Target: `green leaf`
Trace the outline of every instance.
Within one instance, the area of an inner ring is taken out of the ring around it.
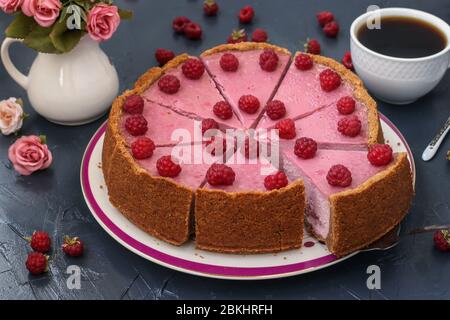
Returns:
[[[79,42],[84,33],[83,31],[79,30],[71,30],[67,29],[66,21],[62,21],[57,23],[53,27],[53,29],[49,35],[52,43],[56,49],[63,53],[71,51]]]
[[[16,15],[16,17],[13,21],[7,28],[5,32],[6,36],[9,37],[19,39],[24,39],[33,29],[33,28],[37,26],[37,24],[33,18],[31,17],[26,16],[22,13],[21,12]]]
[[[53,28],[45,28],[40,26],[36,26],[24,39],[24,44],[30,48],[43,53],[62,53],[54,45],[49,35]]]
[[[131,19],[133,16],[133,12],[129,10],[127,10],[119,9],[119,14],[120,18],[125,20],[127,19]]]

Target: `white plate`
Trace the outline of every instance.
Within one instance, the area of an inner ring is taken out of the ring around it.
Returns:
[[[342,258],[338,258],[329,252],[325,246],[307,234],[304,240],[307,245],[298,250],[293,250],[276,254],[238,255],[212,253],[196,249],[193,241],[179,247],[168,244],[153,237],[144,232],[126,219],[109,201],[106,187],[101,166],[101,159],[102,149],[106,127],[105,122],[94,135],[87,147],[82,161],[81,172],[81,185],[86,202],[96,220],[115,240],[133,252],[149,260],[172,269],[196,275],[213,278],[246,280],[267,279],[286,277],[314,271],[327,267],[344,260],[358,253],[356,252]],[[414,159],[406,141],[396,127],[384,116],[380,115],[382,126],[386,141],[392,146],[395,152],[407,151],[415,179],[415,170]]]

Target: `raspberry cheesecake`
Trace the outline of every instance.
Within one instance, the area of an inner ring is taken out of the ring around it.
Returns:
[[[198,58],[184,54],[174,58],[161,68],[152,68],[139,78],[134,89],[125,92],[115,100],[109,118],[103,149],[103,170],[111,203],[132,222],[153,236],[175,245],[183,245],[194,233],[197,248],[217,252],[245,254],[275,252],[301,248],[304,224],[311,234],[326,244],[333,254],[342,256],[364,247],[380,238],[397,225],[408,212],[413,194],[411,167],[405,153],[394,153],[384,141],[375,102],[368,94],[357,76],[332,59],[298,52],[293,59],[287,49],[267,44],[245,42],[231,45],[222,45],[206,51]],[[246,135],[238,137],[228,130],[233,128]],[[250,150],[255,141],[257,150]]]

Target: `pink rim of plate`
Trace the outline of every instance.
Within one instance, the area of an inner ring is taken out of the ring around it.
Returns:
[[[83,159],[81,176],[83,192],[93,213],[114,235],[130,247],[144,255],[156,260],[167,265],[188,271],[208,275],[214,275],[226,277],[257,277],[279,275],[283,275],[295,272],[301,272],[308,269],[322,267],[334,261],[341,260],[334,255],[330,254],[319,258],[297,263],[282,266],[260,267],[250,267],[246,268],[238,267],[231,267],[205,264],[191,261],[172,256],[154,249],[138,241],[125,232],[112,222],[98,204],[93,194],[89,180],[88,171],[89,163],[95,146],[106,130],[107,123],[104,123],[95,134],[87,147],[85,155]],[[380,114],[380,118],[398,135],[405,147],[410,158],[412,169],[415,175],[415,168],[414,159],[410,149],[403,136],[391,121],[387,119],[384,115]]]

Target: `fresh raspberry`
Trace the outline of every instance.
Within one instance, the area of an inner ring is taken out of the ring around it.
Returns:
[[[342,165],[338,164],[331,167],[326,177],[328,182],[331,186],[346,187],[350,186],[352,181],[352,177],[351,173],[348,168]]]
[[[227,120],[231,118],[233,116],[233,112],[231,106],[225,101],[221,101],[219,102],[218,102],[214,105],[213,110],[214,114],[219,118],[223,120]]]
[[[435,246],[439,251],[445,252],[450,251],[450,230],[444,230],[446,229],[442,230],[437,230],[434,234],[434,238],[433,236]]]
[[[346,117],[339,120],[338,125],[338,131],[342,134],[346,136],[353,137],[357,136],[360,133],[361,129],[361,122],[357,116],[349,116],[351,117]]]
[[[142,97],[138,95],[134,94],[133,94],[129,96],[128,96],[125,101],[123,105],[123,109],[125,113],[132,114],[142,114],[144,106],[144,101]]]
[[[319,12],[316,16],[317,20],[321,27],[323,27],[328,23],[334,21],[334,14],[328,11],[321,11],[323,12]]]
[[[203,7],[205,15],[208,16],[216,16],[219,9],[219,7],[215,1],[216,0],[205,0],[204,3]]]
[[[49,251],[51,246],[51,240],[47,232],[41,231],[34,231],[32,235],[29,239],[27,237],[27,240],[29,240],[31,248],[36,251],[41,253],[45,253]]]
[[[48,271],[48,256],[45,255],[39,252],[31,252],[30,254],[29,252],[26,262],[26,267],[31,274],[38,275]]]
[[[243,148],[245,158],[249,159],[258,158],[260,153],[259,142],[252,138],[250,142],[250,137],[246,137],[244,144],[244,150]]]
[[[333,38],[337,36],[339,32],[340,28],[338,23],[335,21],[333,21],[328,23],[323,27],[323,31],[327,37],[329,37]]]
[[[202,36],[202,30],[199,24],[191,22],[189,23],[187,23],[184,29],[184,33],[187,38],[193,40],[197,40],[201,38]]]
[[[180,33],[180,34],[184,33],[185,26],[192,21],[188,18],[184,16],[180,16],[180,17],[175,18],[172,23],[172,26],[176,33]]]
[[[174,52],[172,51],[161,48],[158,48],[155,52],[155,57],[158,62],[161,66],[166,64],[168,61],[172,60],[175,56]]]
[[[340,98],[337,103],[337,110],[338,110],[340,114],[347,115],[348,115],[354,112],[355,111],[356,103],[354,99],[350,96],[346,96],[341,98]]]
[[[321,47],[318,41],[314,39],[309,39],[305,45],[305,51],[308,53],[318,55],[321,53]]]
[[[63,252],[68,255],[72,257],[78,257],[84,254],[84,244],[78,237],[74,237],[72,238],[68,236],[64,236],[64,241],[62,247]]]
[[[252,34],[252,41],[255,42],[267,42],[268,38],[268,34],[267,33],[264,29],[260,28],[256,28]]]
[[[189,79],[195,80],[200,79],[204,72],[205,72],[205,68],[203,62],[198,59],[193,58],[189,58],[182,66],[182,71],[184,75],[185,76]]]
[[[274,71],[277,67],[279,59],[278,56],[273,50],[269,49],[266,49],[260,54],[259,63],[262,70],[270,72]]]
[[[240,109],[249,114],[253,114],[256,113],[260,106],[260,102],[259,101],[255,96],[251,95],[244,95],[242,96],[241,96],[238,102],[238,105]]]
[[[297,68],[298,69],[304,71],[309,70],[313,67],[314,63],[312,58],[308,55],[303,53],[298,55],[295,58],[295,65]]]
[[[145,137],[140,137],[131,144],[131,147],[132,153],[135,159],[139,159],[140,160],[150,158],[153,154],[154,149],[155,151],[155,145],[153,141],[149,138]]]
[[[296,131],[295,122],[291,119],[287,118],[289,119],[284,119],[280,121],[276,124],[275,129],[279,130],[279,136],[280,138],[290,140],[295,138],[296,136]]]
[[[213,186],[224,185],[231,185],[234,183],[235,179],[235,173],[232,168],[224,164],[213,164],[208,170],[206,174],[206,179],[209,184]]]
[[[254,10],[251,6],[247,5],[248,6],[244,6],[239,12],[239,15],[238,15],[240,23],[245,24],[252,22],[255,13]]]
[[[341,78],[339,74],[338,74],[334,71],[330,69],[327,69],[323,71],[319,74],[321,89],[327,92],[330,92],[338,88],[341,84]]]
[[[271,120],[277,120],[282,118],[286,115],[286,111],[285,104],[281,101],[277,100],[273,100],[268,103],[266,108],[266,112],[268,116]]]
[[[125,122],[125,127],[126,129],[131,135],[136,136],[142,135],[146,133],[148,129],[148,124],[145,118],[141,115],[135,115],[127,118]]]
[[[157,160],[156,166],[159,174],[164,177],[175,177],[179,175],[182,169],[181,166],[173,161],[171,155],[166,155],[168,156],[163,156]]]
[[[264,185],[267,190],[272,191],[270,190],[280,189],[287,186],[288,184],[288,178],[283,172],[279,171],[273,175],[269,175],[265,177],[264,181]]]
[[[247,41],[247,35],[244,28],[239,30],[233,30],[231,34],[232,35],[229,35],[227,39],[227,43],[233,44]]]
[[[175,76],[171,75],[166,75],[162,77],[161,77],[158,82],[158,86],[161,91],[168,94],[174,94],[178,91],[180,87],[180,83],[179,79]]]
[[[370,147],[368,152],[367,157],[370,163],[375,166],[383,166],[388,164],[392,161],[393,157],[393,151],[391,147],[387,144],[375,144]]]
[[[217,136],[212,136],[209,141],[206,142],[207,151],[209,151],[211,155],[215,156],[218,155],[222,155],[226,152],[227,148],[227,142],[226,138],[221,136],[222,135],[215,135]]]
[[[294,148],[294,154],[300,158],[305,159],[310,159],[314,157],[317,151],[317,145],[316,141],[310,138],[304,137],[303,137],[296,140]]]
[[[346,52],[342,60],[343,65],[350,70],[354,70],[354,66],[352,60],[351,52],[347,51],[349,52]]]
[[[203,119],[201,123],[202,135],[203,136],[207,130],[214,129],[218,130],[219,129],[219,125],[214,119],[208,118],[207,119]]]
[[[236,72],[239,66],[239,61],[235,55],[230,53],[226,53],[222,55],[220,61],[220,65],[222,69],[223,70],[227,72]]]

